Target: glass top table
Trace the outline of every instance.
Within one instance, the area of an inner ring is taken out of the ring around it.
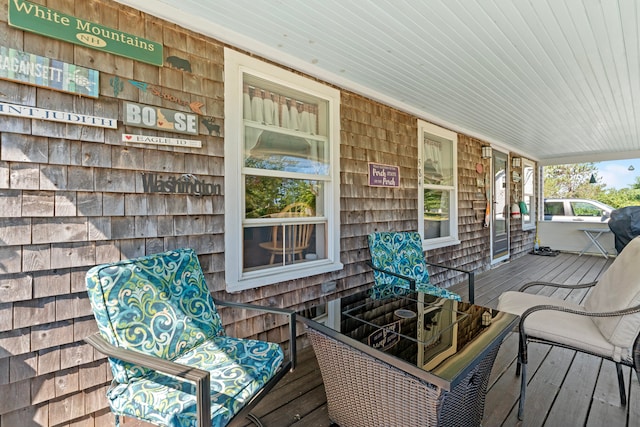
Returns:
[[[490,353],[517,324],[518,316],[473,304],[435,297],[427,294],[390,286],[385,288],[376,287],[345,297],[327,300],[321,304],[298,313],[298,318],[308,327],[416,377],[448,391],[453,389]]]

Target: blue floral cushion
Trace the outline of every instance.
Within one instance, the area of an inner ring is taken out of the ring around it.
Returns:
[[[211,375],[211,411],[212,427],[225,426],[230,420],[277,371],[284,358],[282,350],[277,344],[254,340],[240,339],[229,337],[214,337],[211,341],[207,341],[176,359],[175,362],[209,371]],[[173,427],[196,426],[196,406],[195,389],[190,382],[178,382],[172,377],[154,372],[127,384],[119,384],[109,390],[108,396],[113,413],[130,416],[153,423]]]
[[[372,263],[375,267],[411,278],[416,281],[416,290],[440,297],[454,299],[461,302],[460,296],[445,289],[429,284],[429,277],[422,247],[422,240],[418,232],[378,232],[369,234],[368,240]],[[393,287],[409,288],[409,281],[374,269],[375,286],[372,290],[372,296],[382,298],[386,295],[394,295]]]
[[[283,361],[283,350],[276,344],[259,341],[227,337],[207,286],[196,253],[189,248],[172,251],[94,267],[88,271],[86,278],[88,293],[101,335],[113,345],[204,369],[211,373],[211,412],[214,426],[224,426],[275,373]],[[114,381],[108,393],[112,411],[116,414],[127,415],[168,426],[190,426],[196,423],[196,402],[193,384],[110,357]]]

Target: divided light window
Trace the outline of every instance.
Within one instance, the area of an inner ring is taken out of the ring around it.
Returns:
[[[340,269],[339,256],[339,92],[329,87],[225,48],[225,268],[227,284],[230,291],[246,289]]]
[[[429,123],[418,120],[418,149],[419,191],[418,198],[419,220],[419,230],[423,237],[423,245],[426,250],[460,243],[458,239],[457,204],[457,134]]]

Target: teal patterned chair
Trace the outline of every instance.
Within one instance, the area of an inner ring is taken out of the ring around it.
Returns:
[[[427,265],[458,271],[468,275],[469,293],[469,301],[473,303],[474,297],[474,272],[426,262],[422,246],[422,238],[418,232],[376,232],[368,235],[368,241],[371,258],[369,265],[373,268],[375,284],[372,289],[373,296],[377,298],[383,298],[387,295],[397,294],[399,288],[404,288],[412,290],[416,290],[436,296],[461,301],[461,296],[438,286],[430,285]]]
[[[118,426],[120,415],[137,418],[159,426],[183,427],[225,426],[250,420],[260,426],[259,420],[248,412],[257,402],[295,363],[295,314],[288,310],[261,307],[248,304],[213,302],[196,254],[192,249],[181,249],[93,267],[87,272],[86,279],[89,296],[99,332],[84,339],[109,358],[114,380],[106,395]],[[216,304],[269,312],[288,316],[291,334],[289,360],[285,361],[284,352],[278,344],[226,336]]]

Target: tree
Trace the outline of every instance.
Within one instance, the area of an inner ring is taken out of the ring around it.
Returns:
[[[598,175],[598,171],[594,163],[579,163],[575,164],[555,165],[544,167],[544,198],[585,198],[598,200],[604,191],[605,186]],[[595,185],[590,183],[591,176],[595,176],[596,181]]]

